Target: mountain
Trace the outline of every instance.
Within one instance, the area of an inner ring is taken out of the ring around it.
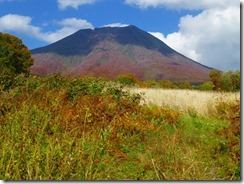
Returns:
[[[141,80],[160,80],[165,79],[173,81],[188,81],[192,83],[199,83],[208,80],[208,73],[212,69],[188,58],[172,49],[163,42],[150,34],[134,26],[129,26],[125,27],[107,27],[92,29],[87,29],[81,30],[61,40],[47,46],[35,49],[31,51],[34,60],[34,64],[31,68],[31,72],[36,75],[49,75],[60,71],[63,75],[72,76],[90,76],[103,77],[113,79],[118,75],[131,73]]]

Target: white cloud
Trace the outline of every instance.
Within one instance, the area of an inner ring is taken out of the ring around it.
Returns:
[[[181,18],[178,31],[167,35],[157,32],[148,32],[150,33],[164,42],[177,51],[201,63],[221,70],[240,69],[240,1],[231,0],[199,0],[201,1],[193,0],[124,0],[125,3],[131,5],[136,6],[142,9],[151,7],[156,8],[161,7],[175,9],[202,10],[202,12],[196,16],[188,15]]]
[[[111,23],[113,24],[108,24],[101,27],[125,27],[129,26],[129,24],[115,23]]]
[[[184,55],[196,61],[199,61],[201,57],[201,54],[196,52],[194,48],[195,43],[194,42],[195,39],[193,34],[191,38],[191,39],[185,37],[179,32],[174,33],[170,34],[166,37],[161,33],[159,32],[149,32],[149,33],[162,41],[175,50]]]
[[[23,16],[15,14],[9,14],[2,17],[0,17],[0,31],[16,31],[20,33],[25,33],[35,37],[36,36],[40,34],[40,28],[35,26],[33,26],[30,24],[32,19],[31,18],[27,16]]]
[[[66,27],[69,26],[67,27],[71,27],[75,29],[88,28],[92,28],[92,29],[94,28],[93,25],[86,20],[82,19],[71,18],[67,18],[67,19],[62,20],[59,24]]]
[[[124,0],[124,1],[126,4],[138,6],[140,8],[145,9],[143,8],[154,7],[161,7],[159,6],[165,7],[179,9],[200,9],[219,8],[228,7],[234,5],[234,6],[239,5],[240,5],[240,2],[235,0]]]
[[[61,39],[81,29],[92,28],[93,30],[93,25],[85,20],[81,19],[71,18],[65,19],[57,23],[63,27],[53,32],[43,32],[40,27],[35,26],[31,25],[31,17],[18,15],[16,14],[9,14],[2,17],[0,17],[0,31],[12,31],[18,33],[24,34],[46,42],[48,43],[52,43]]]
[[[55,32],[47,33],[43,34],[46,36],[46,41],[50,43],[57,41],[81,29],[88,29],[88,28],[92,29],[94,28],[93,25],[85,20],[81,19],[71,18],[67,18],[69,19],[65,19],[59,22],[58,24],[59,24],[63,27],[60,29],[55,31]]]
[[[66,9],[67,7],[71,7],[76,9],[81,5],[88,4],[92,4],[96,2],[98,0],[58,0],[57,3],[58,1],[58,5],[60,9]]]
[[[159,32],[147,32],[149,33],[160,40],[164,42],[165,40],[165,38],[164,34],[163,34]]]
[[[213,67],[221,70],[240,69],[240,7],[229,7],[229,8],[221,9],[218,8],[206,10],[196,16],[187,15],[181,18],[179,26],[179,31],[169,34],[165,36],[159,33],[150,33],[152,34],[160,39],[177,51],[205,65]]]

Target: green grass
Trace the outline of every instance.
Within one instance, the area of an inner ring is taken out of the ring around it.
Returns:
[[[240,137],[232,132],[231,124],[233,120],[227,116],[213,116],[209,117],[192,114],[180,113],[167,107],[161,107],[153,105],[140,105],[140,96],[123,91],[115,84],[98,79],[64,79],[57,76],[47,78],[36,78],[32,77],[8,91],[0,91],[0,180],[7,180],[240,180],[240,158],[235,157],[240,150],[239,144],[229,145],[230,140],[240,142]],[[221,105],[221,110],[226,107],[228,113],[232,109]]]

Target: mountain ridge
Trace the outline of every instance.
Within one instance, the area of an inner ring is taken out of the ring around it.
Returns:
[[[37,75],[48,75],[60,71],[65,75],[73,75],[77,76],[85,75],[100,76],[105,77],[106,72],[114,73],[114,76],[107,74],[111,78],[115,78],[115,75],[127,73],[129,72],[135,74],[140,80],[158,80],[167,79],[179,81],[186,80],[193,82],[202,82],[208,79],[208,72],[212,69],[186,57],[171,48],[163,42],[152,35],[134,26],[131,25],[126,27],[107,27],[91,29],[86,29],[80,30],[73,34],[54,43],[47,46],[35,49],[31,51],[35,61],[31,72]],[[193,75],[188,75],[190,71]],[[46,69],[46,73],[42,72]]]

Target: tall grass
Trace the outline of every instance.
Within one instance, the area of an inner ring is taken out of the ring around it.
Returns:
[[[231,93],[229,92],[218,92],[208,91],[186,90],[163,89],[143,88],[129,88],[130,91],[136,93],[142,93],[146,104],[154,104],[160,106],[167,106],[178,111],[186,113],[190,112],[194,112],[202,116],[209,116],[217,114],[216,104],[222,102],[226,102],[234,104],[238,101],[240,101],[240,92]]]
[[[231,109],[231,103],[227,106],[220,104],[217,108],[216,113],[222,116],[201,116],[191,113],[182,113],[180,108],[176,108],[172,106],[164,106],[141,104],[141,96],[124,90],[116,84],[99,79],[90,78],[80,79],[65,79],[59,76],[47,78],[41,78],[31,77],[25,81],[18,84],[15,88],[8,91],[0,91],[0,179],[5,180],[240,180],[240,148],[239,144],[240,138],[238,131],[239,112],[238,105]],[[145,102],[150,98],[144,97]]]

